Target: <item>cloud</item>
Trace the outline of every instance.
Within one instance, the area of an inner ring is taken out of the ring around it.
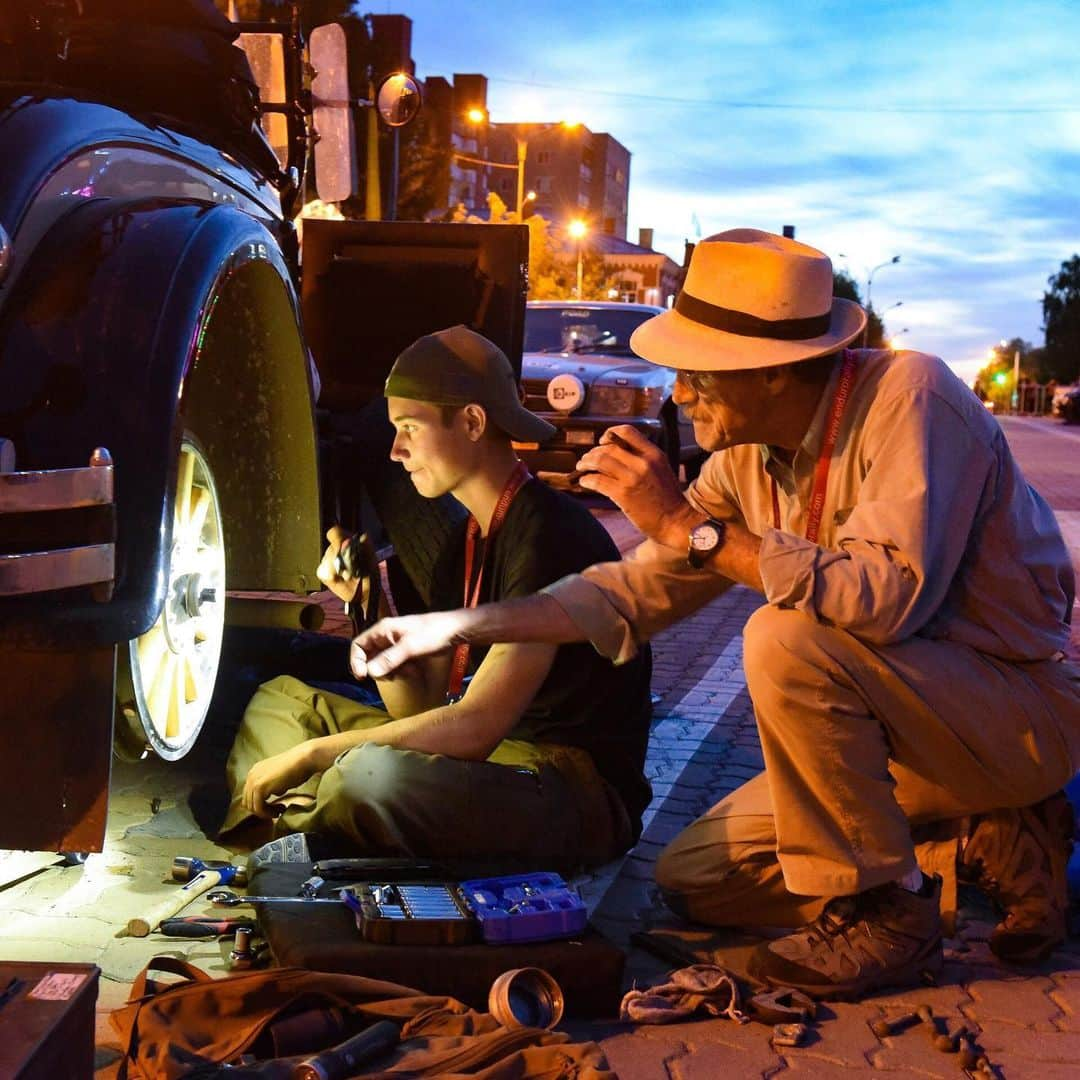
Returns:
[[[839,0],[761,0],[752,7],[729,0],[688,0],[664,13],[642,0],[537,3],[511,8],[485,0],[419,0],[408,7],[414,22],[414,55],[421,75],[477,70],[490,77],[489,105],[496,120],[580,118],[595,131],[608,131],[631,150],[630,225],[654,227],[657,246],[679,259],[695,214],[705,234],[738,224],[777,230],[786,223],[848,267],[863,289],[869,269],[899,253],[902,261],[874,275],[873,297],[880,306],[902,299],[901,313],[912,344],[969,362],[1002,336],[1042,342],[1040,304],[1047,277],[1080,246],[1080,71],[1073,46],[1080,33],[1080,7],[1069,0],[1012,4],[999,0],[876,0],[856,6]]]

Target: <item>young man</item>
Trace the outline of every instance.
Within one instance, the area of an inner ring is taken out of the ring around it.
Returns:
[[[458,648],[411,664],[378,682],[386,713],[282,676],[260,687],[251,701],[229,760],[228,777],[234,795],[224,832],[272,818],[279,839],[257,854],[262,862],[332,853],[493,858],[568,866],[602,862],[629,848],[640,831],[640,816],[651,795],[643,771],[650,713],[650,655],[618,667],[586,645],[557,646],[535,643]],[[384,388],[396,434],[390,457],[404,467],[417,491],[430,499],[450,492],[471,515],[438,561],[432,584],[433,606],[446,608],[526,595],[592,563],[619,558],[611,539],[584,506],[532,479],[514,452],[511,440],[538,441],[551,436],[550,426],[520,405],[513,369],[500,349],[462,325],[421,338],[400,355]],[[353,600],[357,584],[339,578],[333,567],[344,533],[334,529],[318,576],[345,600]]]
[[[603,654],[626,661],[648,638],[738,581],[759,591],[767,600],[744,627],[744,668],[762,742],[766,770],[686,829],[659,858],[656,875],[677,912],[716,925],[806,926],[759,948],[750,969],[758,978],[826,997],[854,997],[878,987],[912,982],[942,966],[941,875],[947,912],[953,910],[957,870],[978,882],[1005,910],[990,946],[1004,959],[1044,957],[1065,935],[1065,867],[1071,845],[1072,811],[1058,792],[1080,764],[1080,668],[1063,658],[1075,588],[1069,558],[1051,510],[1026,483],[995,420],[938,358],[914,352],[839,351],[862,332],[865,316],[857,305],[832,297],[832,264],[814,248],[755,230],[732,230],[697,245],[676,307],[642,325],[631,344],[647,360],[677,369],[676,399],[693,420],[697,443],[714,452],[683,499],[659,454],[627,428],[615,428],[629,449],[610,441],[583,457],[584,485],[610,496],[649,539],[630,558],[560,581],[536,598],[467,611],[383,621],[353,645],[353,671],[383,673],[450,640],[592,641]]]

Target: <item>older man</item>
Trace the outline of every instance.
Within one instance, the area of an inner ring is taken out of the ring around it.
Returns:
[[[693,420],[698,443],[714,452],[683,498],[658,453],[627,429],[583,458],[584,486],[611,496],[649,538],[631,559],[565,578],[538,596],[492,607],[381,623],[354,643],[354,668],[379,672],[452,640],[591,641],[601,653],[626,661],[652,635],[739,581],[758,590],[767,601],[745,626],[744,666],[761,736],[766,770],[693,823],[662,854],[656,874],[676,911],[716,925],[804,926],[758,949],[750,973],[824,997],[854,997],[880,986],[906,984],[941,968],[941,889],[954,894],[957,868],[987,889],[1006,912],[990,944],[1003,959],[1038,959],[1064,937],[1064,868],[1071,845],[1071,811],[1057,791],[1075,773],[1080,752],[1080,669],[1063,659],[1074,592],[1073,574],[1052,512],[1026,483],[996,422],[939,359],[921,353],[843,350],[863,330],[865,315],[857,305],[832,297],[832,264],[816,249],[756,230],[732,230],[698,244],[676,307],[641,326],[631,344],[647,360],[678,369],[676,399]]]

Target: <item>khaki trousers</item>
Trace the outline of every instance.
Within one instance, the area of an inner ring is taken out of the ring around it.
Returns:
[[[476,762],[365,743],[342,754],[331,767],[281,798],[287,809],[272,823],[272,836],[298,831],[316,834],[342,854],[546,861],[555,870],[607,861],[628,848],[633,840],[627,814],[617,794],[600,777],[588,753],[575,748],[504,739],[486,761]],[[248,706],[227,763],[227,780],[233,798],[220,834],[225,842],[259,843],[271,837],[271,824],[250,815],[239,802],[251,765],[315,737],[377,726],[388,721],[388,714],[283,675],[260,686]]]
[[[678,835],[659,857],[655,874],[674,911],[711,925],[798,926],[815,917],[829,897],[856,893],[900,877],[917,865],[944,876],[943,914],[955,912],[957,842],[966,816],[998,808],[1028,806],[1061,788],[1074,774],[1080,761],[1080,668],[1068,662],[1007,663],[953,642],[917,638],[877,648],[793,610],[764,606],[749,619],[744,631],[744,667],[762,744],[765,772],[730,794]]]

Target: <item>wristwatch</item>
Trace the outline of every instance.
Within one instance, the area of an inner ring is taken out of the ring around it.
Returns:
[[[688,550],[687,559],[690,566],[696,568],[702,568],[711,557],[723,546],[725,533],[725,523],[716,519],[710,518],[690,530],[688,538]]]

